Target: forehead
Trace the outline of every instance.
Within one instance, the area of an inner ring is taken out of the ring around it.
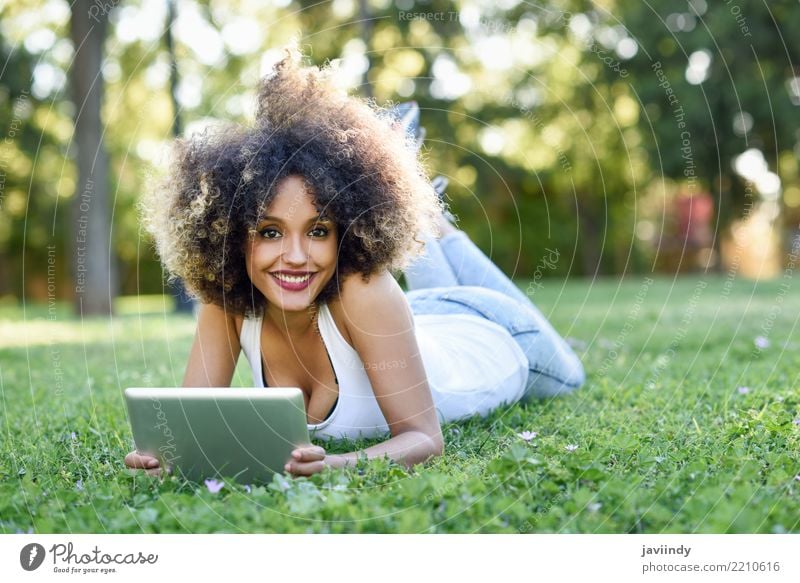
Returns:
[[[285,220],[297,219],[302,220],[316,217],[322,214],[330,219],[330,213],[325,211],[317,202],[313,189],[303,177],[296,175],[291,175],[278,182],[274,190],[274,195],[268,206],[261,214],[264,218],[268,216]]]

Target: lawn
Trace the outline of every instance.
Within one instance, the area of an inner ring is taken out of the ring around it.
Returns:
[[[541,288],[518,282],[576,348],[588,371],[587,385],[570,397],[501,409],[489,417],[445,426],[446,455],[412,471],[385,461],[364,462],[357,468],[327,472],[309,479],[277,479],[250,489],[231,483],[215,494],[201,484],[130,474],[121,461],[133,445],[121,392],[128,386],[177,386],[181,382],[193,332],[193,317],[166,315],[162,298],[123,298],[114,319],[72,319],[68,306],[0,306],[0,533],[163,532],[513,532],[626,533],[697,532],[776,533],[800,531],[800,334],[797,329],[800,300],[789,279],[759,284],[724,277],[602,280],[541,281]],[[249,375],[242,358],[233,384],[248,385]],[[340,444],[328,451],[343,451],[372,442]]]

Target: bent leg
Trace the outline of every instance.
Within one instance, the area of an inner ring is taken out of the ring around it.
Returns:
[[[525,402],[537,398],[546,398],[566,394],[575,390],[585,382],[585,373],[582,363],[572,349],[547,320],[529,301],[522,303],[499,292],[485,287],[460,286],[451,288],[434,288],[409,292],[408,297],[414,315],[424,314],[461,313],[474,314],[487,319],[505,328],[520,348],[528,361],[528,376],[521,401]]]
[[[445,287],[458,286],[459,283],[440,245],[439,240],[432,236],[425,236],[425,251],[408,267],[403,271],[408,289],[413,290],[437,287]]]
[[[443,237],[439,242],[453,273],[458,281],[458,285],[466,286],[466,285],[483,287],[495,290],[523,303],[533,305],[528,298],[498,266],[479,249],[464,231],[458,230]]]
[[[471,311],[504,326],[511,334],[529,361],[529,372],[523,401],[539,398],[547,398],[571,392],[585,383],[585,371],[580,359],[528,297],[471,241],[466,233],[460,230],[446,235],[439,240],[433,240],[430,248],[435,259],[430,259],[426,269],[412,272],[413,282],[429,285],[415,285],[414,289],[454,286],[459,286],[446,290],[431,289],[409,294],[414,313],[440,313],[440,309],[453,309],[453,303],[466,313]],[[438,302],[450,303],[451,308],[438,308]],[[450,280],[456,283],[435,283]]]
[[[522,304],[530,310],[537,322],[544,323],[549,330],[549,336],[568,354],[574,355],[573,351],[552,327],[545,316],[523,291],[518,288],[509,277],[480,250],[464,231],[459,230],[444,237],[440,240],[440,245],[458,281],[460,286],[478,286],[494,290]]]
[[[583,365],[573,350],[552,327],[546,320],[538,332],[526,332],[515,335],[514,338],[529,359],[529,373],[524,394],[520,402],[526,402],[536,399],[548,398],[568,394],[583,385],[586,377]]]

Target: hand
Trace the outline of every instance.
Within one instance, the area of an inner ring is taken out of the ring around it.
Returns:
[[[325,460],[327,456],[323,447],[308,444],[300,446],[292,451],[291,458],[284,467],[287,472],[295,476],[309,476],[322,471],[327,467]]]
[[[133,451],[126,455],[124,461],[127,467],[133,469],[144,469],[148,475],[157,476],[161,474],[162,470],[158,459],[152,456],[144,454],[141,454],[137,451]],[[170,473],[171,469],[168,465],[165,472]]]

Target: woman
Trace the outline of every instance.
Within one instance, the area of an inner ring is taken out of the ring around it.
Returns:
[[[290,54],[261,85],[254,128],[230,129],[177,143],[171,176],[144,201],[145,218],[166,268],[202,302],[183,386],[229,386],[240,351],[249,359],[255,386],[293,386],[303,390],[311,435],[320,439],[391,436],[364,451],[329,456],[320,445],[299,446],[285,470],[297,476],[355,463],[359,455],[388,457],[410,466],[444,452],[440,423],[486,413],[504,404],[568,392],[581,385],[585,376],[578,358],[522,292],[460,231],[445,218],[443,205],[425,177],[411,138],[395,130],[392,119],[375,111],[371,105],[337,90],[325,70],[303,67]],[[158,471],[158,460],[132,451],[125,460],[128,467]],[[403,269],[410,291],[405,295],[391,273]]]

